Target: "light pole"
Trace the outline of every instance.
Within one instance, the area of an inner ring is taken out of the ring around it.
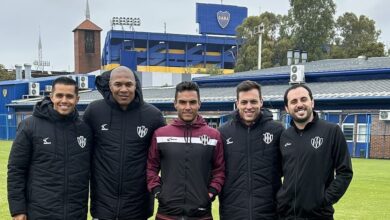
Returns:
[[[261,24],[255,27],[254,30],[254,34],[258,34],[259,35],[258,42],[258,70],[262,69],[261,68],[262,51],[262,35],[264,31],[264,26],[262,22]]]

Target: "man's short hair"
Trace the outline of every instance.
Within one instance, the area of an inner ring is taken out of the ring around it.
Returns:
[[[179,92],[188,91],[197,91],[198,101],[200,101],[200,95],[199,88],[197,84],[197,83],[190,81],[184,81],[178,84],[177,84],[176,88],[175,97],[175,101],[177,100],[177,96]]]
[[[63,76],[59,77],[52,82],[52,89],[54,93],[55,87],[56,84],[71,85],[75,87],[75,92],[77,96],[78,94],[79,89],[77,84],[76,81],[69,77],[68,77]]]
[[[237,101],[239,98],[239,93],[242,92],[246,92],[251,90],[254,89],[258,90],[260,98],[260,100],[262,96],[261,91],[261,86],[257,83],[253,81],[248,80],[244,81],[237,85],[236,91]]]
[[[313,100],[312,92],[310,88],[307,86],[303,84],[296,84],[292,86],[287,89],[284,94],[284,105],[287,106],[288,106],[288,101],[287,96],[290,91],[301,87],[302,88],[306,89],[308,91],[310,99]]]

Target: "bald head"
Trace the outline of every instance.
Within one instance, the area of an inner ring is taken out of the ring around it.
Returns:
[[[118,75],[122,75],[126,76],[126,75],[132,79],[134,81],[135,81],[135,77],[133,71],[127,67],[125,66],[120,66],[116,68],[111,71],[110,77],[110,81]]]
[[[126,110],[129,104],[134,100],[136,87],[136,83],[134,74],[132,70],[124,66],[120,66],[111,71],[109,84],[112,95],[114,99],[119,105],[123,110]]]

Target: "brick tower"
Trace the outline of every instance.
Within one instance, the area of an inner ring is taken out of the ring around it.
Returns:
[[[80,25],[73,30],[74,34],[75,68],[75,73],[86,73],[97,70],[101,68],[101,54],[100,37],[100,33],[102,29],[92,22],[90,21],[89,8],[88,2],[87,0],[86,16],[86,20],[81,23]]]

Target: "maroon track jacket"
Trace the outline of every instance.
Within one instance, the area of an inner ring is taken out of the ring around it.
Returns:
[[[212,193],[214,197],[220,192],[224,182],[225,176],[225,164],[223,154],[223,145],[218,131],[208,126],[203,118],[199,115],[195,121],[191,123],[186,123],[177,118],[171,125],[164,126],[155,131],[149,151],[147,166],[147,177],[148,189],[156,195],[159,201],[159,206],[158,213],[173,216],[183,215],[191,217],[198,217],[211,215],[211,200],[208,193]],[[158,175],[161,169],[161,177]]]

